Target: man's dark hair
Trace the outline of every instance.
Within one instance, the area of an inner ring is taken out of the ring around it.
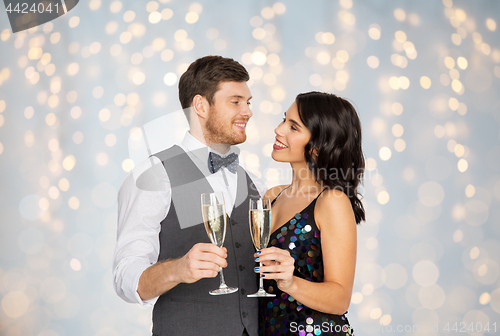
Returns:
[[[206,98],[211,106],[213,103],[213,97],[218,90],[221,83],[230,81],[245,82],[249,80],[249,75],[246,69],[238,62],[230,58],[225,58],[221,56],[205,56],[194,61],[180,78],[179,83],[179,98],[182,108],[185,109],[191,106],[193,98],[198,94]],[[185,111],[189,121],[188,112]]]

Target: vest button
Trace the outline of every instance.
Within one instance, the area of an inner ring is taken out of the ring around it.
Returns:
[[[245,295],[246,291],[245,289],[241,289],[240,291],[242,295]]]
[[[235,221],[231,219],[231,223],[234,227],[236,225],[236,221]]]
[[[242,271],[246,268],[245,267],[241,265],[239,265],[239,270]]]
[[[241,244],[237,242],[235,244],[236,249],[237,248],[241,247]]]
[[[248,317],[247,316],[247,313],[246,312],[242,312],[243,319],[244,318]]]

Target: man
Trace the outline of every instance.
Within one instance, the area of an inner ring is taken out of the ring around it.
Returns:
[[[244,67],[234,60],[217,56],[206,56],[193,62],[179,80],[179,98],[191,128],[180,146],[174,146],[151,157],[153,165],[136,179],[132,173],[127,176],[118,194],[118,234],[114,260],[114,282],[117,293],[126,301],[153,307],[153,335],[257,335],[257,299],[246,297],[257,290],[257,279],[253,269],[255,265],[253,257],[254,251],[248,227],[248,197],[263,195],[265,190],[260,181],[253,179],[238,165],[236,144],[246,141],[245,127],[252,114],[249,107],[251,96],[247,83],[249,76]],[[229,219],[223,249],[210,243],[202,221],[200,193],[223,192]],[[222,266],[227,285],[240,288],[236,293],[216,296],[209,295],[209,291],[217,288],[219,284],[218,274]]]

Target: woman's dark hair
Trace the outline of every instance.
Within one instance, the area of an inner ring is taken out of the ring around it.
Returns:
[[[357,224],[365,220],[365,212],[357,188],[362,181],[365,164],[362,148],[361,126],[359,118],[353,106],[348,101],[333,94],[317,92],[300,93],[296,98],[296,102],[300,119],[311,133],[311,137],[305,148],[305,157],[308,167],[315,175],[318,182],[327,187],[340,190],[348,196],[351,202]]]
[[[213,98],[215,94],[219,89],[220,83],[229,81],[244,82],[249,81],[249,75],[246,69],[238,62],[230,58],[225,58],[221,56],[214,56],[210,55],[198,59],[192,63],[179,79],[179,98],[182,108],[185,109],[191,106],[194,97],[198,94],[206,98],[211,106],[213,103]]]

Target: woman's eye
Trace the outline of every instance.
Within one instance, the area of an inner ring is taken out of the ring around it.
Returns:
[[[294,126],[291,126],[291,129],[295,131],[298,129]]]

